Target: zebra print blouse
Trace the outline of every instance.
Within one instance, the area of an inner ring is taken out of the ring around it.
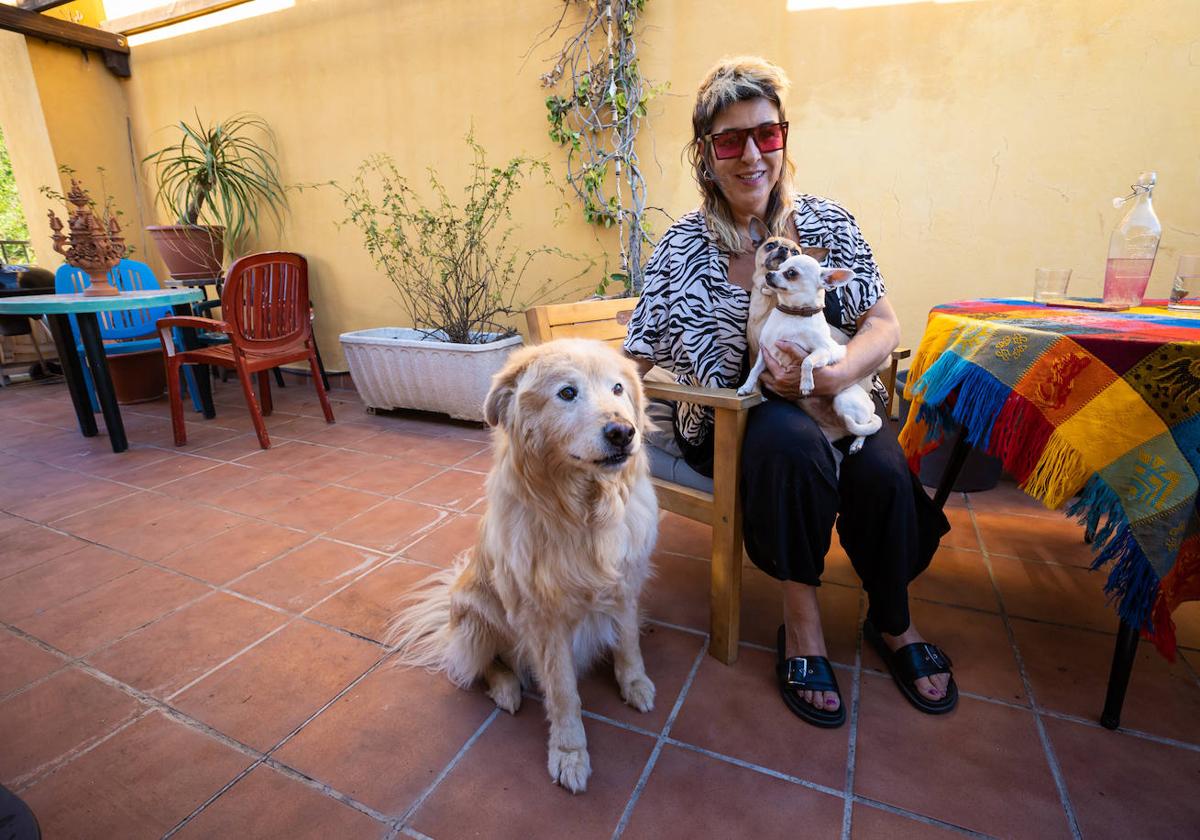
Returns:
[[[740,383],[747,346],[745,333],[749,304],[749,293],[727,281],[729,256],[719,250],[701,211],[697,209],[681,217],[669,228],[657,244],[647,266],[642,294],[630,322],[623,348],[631,354],[651,361],[674,374],[679,383],[709,387],[737,387]],[[841,323],[834,324],[851,336],[857,331],[858,319],[886,293],[885,285],[853,216],[838,204],[818,196],[798,195],[794,205],[794,222],[802,245],[829,249],[824,266],[853,268],[855,280],[835,291],[840,305]],[[702,406],[680,403],[675,418],[678,434],[697,447],[707,439],[713,424],[712,410]],[[874,389],[886,400],[886,392],[877,377]]]

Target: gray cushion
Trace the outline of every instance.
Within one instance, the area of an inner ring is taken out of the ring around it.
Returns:
[[[713,493],[713,480],[700,474],[687,465],[681,456],[673,455],[651,444],[647,449],[651,472],[654,477],[682,485],[709,493]]]
[[[698,473],[687,465],[683,459],[673,429],[673,406],[669,401],[652,399],[647,402],[647,423],[644,432],[648,445],[648,454],[652,476],[709,493],[713,490],[713,480]]]
[[[652,398],[647,403],[647,422],[644,432],[647,443],[651,472],[654,477],[706,492],[713,493],[713,480],[693,470],[683,459],[673,430],[673,407],[671,402]],[[831,449],[837,471],[844,457],[839,449],[827,442],[823,444]]]

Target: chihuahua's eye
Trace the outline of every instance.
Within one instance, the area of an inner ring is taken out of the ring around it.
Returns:
[[[572,386],[565,386],[557,392],[557,396],[561,399],[569,402],[574,400],[578,394],[578,392],[576,388]]]
[[[785,276],[789,278],[789,279],[793,278],[797,276],[797,272],[793,269],[789,269],[785,272]]]
[[[612,391],[614,395],[619,395],[623,394],[624,389],[622,383],[616,383],[613,387]]]

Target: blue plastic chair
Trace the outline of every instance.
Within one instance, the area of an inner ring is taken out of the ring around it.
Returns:
[[[174,314],[169,306],[148,309],[123,310],[98,313],[99,328],[106,354],[113,355],[161,349],[156,327],[157,320]],[[149,266],[135,260],[123,259],[107,273],[109,282],[123,291],[162,288]],[[90,276],[80,268],[64,264],[57,269],[55,276],[55,293],[60,294],[80,293],[91,285]],[[99,407],[92,376],[87,364],[75,314],[69,317],[77,353],[80,357],[83,374],[93,411],[98,411]],[[197,412],[202,411],[193,371],[185,368],[183,372],[186,386]]]

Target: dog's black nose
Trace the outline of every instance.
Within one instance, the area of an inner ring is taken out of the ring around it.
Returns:
[[[606,440],[614,446],[622,449],[628,447],[633,439],[635,432],[635,428],[631,425],[626,423],[613,421],[605,425],[603,429],[603,434]]]

